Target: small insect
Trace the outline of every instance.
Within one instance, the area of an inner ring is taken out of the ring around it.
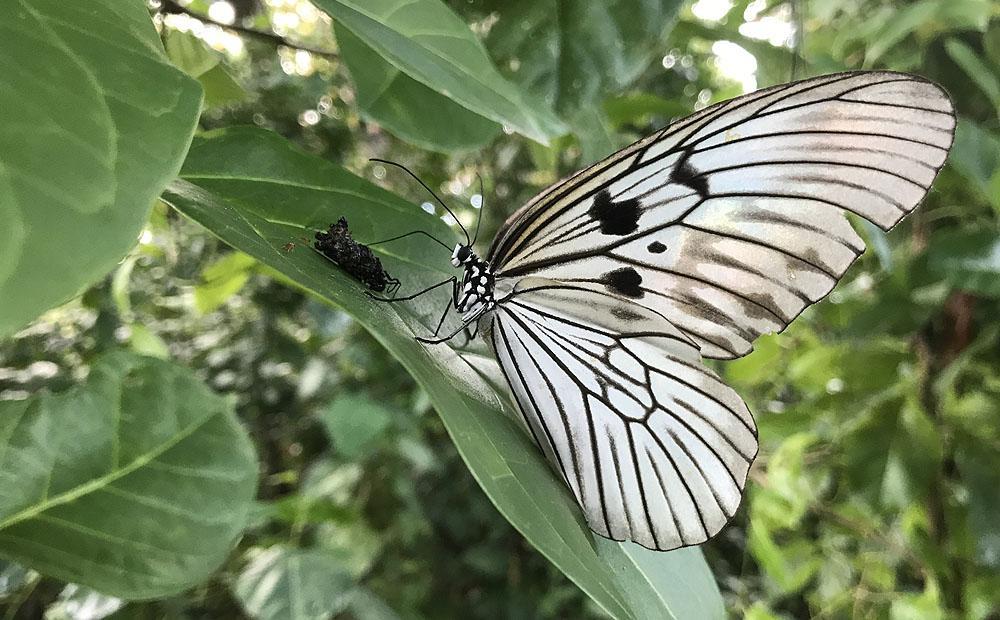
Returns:
[[[370,289],[377,292],[386,291],[392,295],[400,288],[400,281],[392,276],[384,269],[380,260],[369,247],[354,240],[349,230],[346,218],[341,217],[336,224],[331,224],[326,232],[316,231],[314,248],[322,254],[334,262],[355,279],[363,283]]]
[[[296,248],[299,244],[294,241],[289,241],[282,246],[281,249],[284,253],[289,253]],[[309,246],[310,244],[310,239],[303,237],[298,237],[302,245]]]
[[[463,314],[460,327],[444,337],[421,337],[422,342],[442,342],[479,325],[514,396],[523,426],[575,497],[590,527],[599,535],[663,551],[700,543],[715,535],[736,512],[758,447],[757,427],[745,403],[702,359],[737,359],[749,353],[758,335],[781,331],[808,306],[826,296],[866,246],[843,214],[849,213],[888,230],[916,207],[929,189],[952,144],[956,115],[945,91],[925,79],[901,73],[857,72],[823,76],[769,88],[704,108],[543,191],[507,219],[482,258],[472,249],[477,239],[458,222],[466,239],[453,248],[437,238],[461,273],[415,293],[386,301],[403,302],[441,287],[451,288],[448,308]]]

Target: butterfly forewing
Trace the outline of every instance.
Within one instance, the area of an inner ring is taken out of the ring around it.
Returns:
[[[665,316],[698,344],[704,357],[731,358],[746,354],[759,334],[780,331],[806,307],[826,295],[865,246],[843,215],[851,212],[888,230],[921,201],[948,153],[955,124],[950,101],[938,86],[911,75],[876,72],[832,75],[768,89],[707,108],[546,191],[515,216],[498,236],[489,257],[500,278],[543,277],[623,295]],[[623,287],[621,270],[630,270]]]
[[[569,486],[596,533],[660,550],[702,542],[719,530],[735,511],[757,446],[755,425],[743,401],[700,361],[702,357],[730,359],[748,353],[758,335],[782,330],[806,307],[826,295],[865,246],[844,214],[853,214],[888,230],[921,201],[949,152],[955,125],[952,104],[940,87],[915,76],[883,72],[862,72],[826,76],[766,89],[704,109],[543,191],[509,219],[494,241],[487,258],[496,276],[497,308],[490,316],[490,339],[530,434]]]

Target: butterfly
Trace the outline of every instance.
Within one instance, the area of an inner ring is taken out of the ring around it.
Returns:
[[[450,262],[463,273],[396,301],[404,301],[451,283],[452,297],[434,336],[452,307],[462,314],[462,326],[449,336],[418,339],[437,344],[480,324],[512,393],[522,425],[576,499],[590,528],[599,535],[662,551],[704,542],[721,530],[736,512],[759,444],[755,422],[743,400],[703,360],[730,360],[746,355],[760,335],[781,331],[807,307],[825,297],[866,246],[844,214],[852,214],[888,231],[919,204],[927,193],[952,144],[956,120],[950,98],[938,85],[913,75],[887,72],[854,72],[828,75],[768,88],[707,107],[545,189],[506,220],[483,258],[474,251],[475,236],[454,247]]]

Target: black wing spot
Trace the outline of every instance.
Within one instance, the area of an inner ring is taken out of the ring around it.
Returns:
[[[588,213],[593,219],[600,222],[602,234],[622,236],[638,230],[638,221],[641,214],[639,199],[628,199],[617,203],[612,201],[610,193],[607,189],[602,189],[594,198]]]
[[[631,298],[641,298],[645,295],[641,288],[642,278],[634,268],[630,267],[623,267],[606,273],[603,277],[603,281],[609,290]]]
[[[663,252],[666,250],[666,246],[662,243],[658,241],[654,241],[647,246],[647,250],[651,253],[658,254]]]
[[[697,169],[693,167],[689,161],[691,151],[687,150],[679,160],[670,174],[671,181],[688,187],[696,191],[701,198],[707,198],[709,194],[708,181]]]
[[[630,322],[636,322],[642,320],[644,317],[640,314],[625,307],[621,306],[613,306],[610,312],[617,318],[623,321]]]

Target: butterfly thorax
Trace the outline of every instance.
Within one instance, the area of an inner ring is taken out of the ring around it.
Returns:
[[[494,291],[495,279],[490,264],[485,260],[481,258],[468,246],[459,244],[455,249],[452,258],[452,264],[457,267],[461,266],[465,268],[461,286],[456,297],[456,308],[467,317],[491,310],[495,305]]]

